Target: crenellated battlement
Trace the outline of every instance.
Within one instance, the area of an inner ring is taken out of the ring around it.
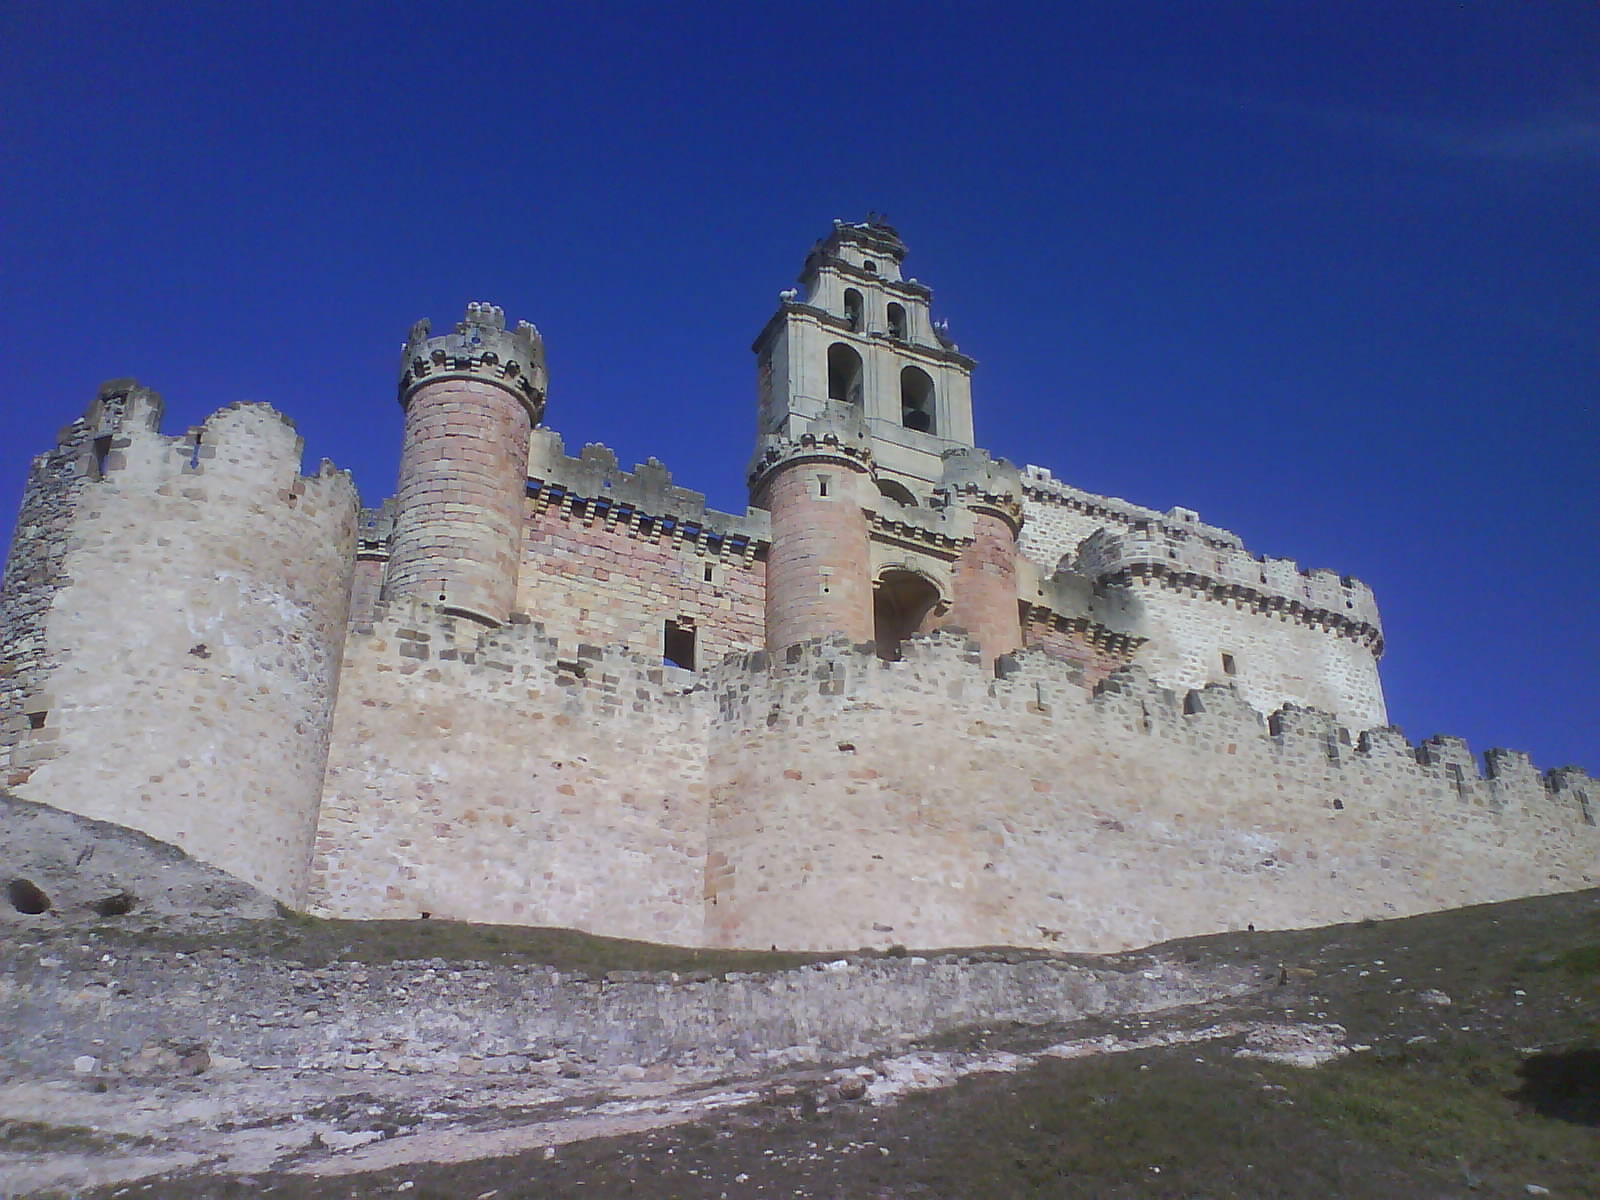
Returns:
[[[1036,650],[1006,655],[993,673],[985,669],[975,641],[961,633],[935,632],[907,639],[900,662],[879,660],[872,647],[836,637],[798,644],[781,653],[737,654],[701,676],[695,690],[715,694],[723,720],[747,719],[789,705],[809,712],[825,699],[846,707],[902,695],[959,698],[973,706],[991,708],[996,719],[1018,713],[1063,728],[1081,721],[1112,724],[1209,755],[1222,750],[1237,755],[1247,743],[1255,754],[1306,761],[1363,776],[1360,787],[1372,786],[1376,771],[1401,788],[1419,780],[1449,787],[1441,796],[1483,805],[1489,796],[1501,811],[1538,803],[1559,806],[1575,825],[1589,826],[1576,797],[1586,792],[1600,802],[1596,781],[1580,768],[1562,767],[1541,773],[1524,752],[1493,748],[1477,759],[1462,738],[1437,735],[1412,745],[1395,726],[1354,732],[1329,713],[1291,704],[1265,714],[1250,706],[1233,687],[1217,684],[1182,692],[1158,684],[1139,666],[1125,667],[1088,689],[1077,666]]]
[[[528,470],[528,495],[538,503],[558,505],[569,512],[638,529],[660,530],[676,540],[705,545],[714,554],[725,547],[737,556],[753,555],[770,540],[770,517],[764,510],[749,508],[739,516],[706,508],[705,494],[673,485],[670,470],[654,458],[628,472],[621,469],[614,451],[604,445],[588,443],[577,457],[567,455],[561,435],[541,428],[531,434]]]
[[[984,450],[968,447],[952,447],[944,451],[942,457],[942,476],[938,492],[950,502],[959,504],[974,512],[989,513],[1003,520],[1015,534],[1023,526],[1021,475],[1008,460],[993,458]]]
[[[239,876],[282,900],[296,903],[304,886],[350,591],[358,500],[350,476],[324,460],[315,474],[301,474],[303,443],[290,420],[266,404],[229,404],[181,435],[161,434],[159,396],[126,380],[107,386],[59,446],[55,469],[40,476],[38,506],[48,517],[16,544],[4,596],[7,662],[23,665],[9,694],[4,755],[8,781],[26,798],[143,830]]]
[[[767,434],[760,439],[753,459],[747,471],[748,482],[753,496],[758,494],[763,483],[779,468],[798,462],[835,462],[849,469],[869,474],[875,469],[871,441],[862,412],[854,406],[830,401],[809,423],[808,428],[791,436],[786,434]]]
[[[1381,656],[1383,643],[1381,624],[1372,590],[1358,580],[1326,570],[1302,570],[1287,560],[1259,560],[1242,549],[1230,550],[1191,540],[1179,532],[1149,529],[1120,533],[1101,528],[1082,541],[1070,565],[1075,572],[1110,586],[1143,580],[1251,608],[1255,612],[1277,614],[1360,641]]]
[[[451,333],[433,336],[429,319],[418,320],[411,328],[402,353],[399,393],[402,406],[407,406],[415,390],[427,383],[450,379],[474,379],[495,384],[513,394],[528,411],[530,423],[536,426],[542,418],[548,387],[548,375],[542,336],[532,324],[521,320],[512,331],[506,329],[504,311],[495,305],[474,302],[468,305],[464,316]]]
[[[1242,540],[1231,531],[1202,522],[1193,510],[1176,507],[1164,512],[1138,505],[1120,498],[1100,495],[1073,487],[1055,478],[1050,470],[1028,463],[1021,472],[1023,486],[1030,500],[1079,513],[1099,521],[1131,526],[1141,522],[1158,523],[1186,531],[1215,546],[1243,548]]]
[[[681,707],[698,682],[695,672],[645,658],[623,646],[569,645],[548,634],[542,624],[518,612],[506,625],[490,630],[443,607],[407,597],[376,605],[371,620],[354,625],[352,649],[404,677],[421,673],[437,684],[446,674],[481,694],[505,695],[518,702],[540,696],[573,713],[581,712],[594,719],[642,714],[659,705]]]
[[[1057,505],[1104,522],[1095,532],[1063,554],[1062,564],[1094,577],[1109,577],[1141,565],[1195,575],[1225,586],[1239,588],[1347,616],[1346,621],[1368,624],[1381,633],[1376,603],[1370,588],[1359,580],[1330,570],[1305,568],[1288,559],[1257,556],[1247,551],[1236,534],[1201,522],[1191,510],[1174,509],[1164,514],[1114,498],[1097,496],[1055,481],[1045,469],[1029,465],[1022,476],[1029,501]]]

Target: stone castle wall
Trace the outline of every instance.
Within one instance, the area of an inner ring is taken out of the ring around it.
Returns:
[[[80,494],[103,472],[93,443],[100,427],[80,418],[62,430],[56,446],[34,458],[25,487],[14,538],[6,562],[0,624],[0,760],[12,764],[7,783],[20,783],[26,755],[19,760],[18,744],[42,732],[50,704],[40,696],[51,674],[60,664],[58,650],[50,645],[46,630],[51,604],[66,580],[65,563]],[[131,380],[107,384],[97,404],[114,397],[117,409],[125,409],[133,388]],[[155,393],[141,390],[136,401],[142,410],[135,420],[160,419],[160,399]],[[123,413],[118,412],[106,426],[120,426]],[[109,442],[98,447],[109,454]]]
[[[1184,689],[1231,681],[1254,706],[1266,712],[1286,702],[1324,709],[1354,727],[1377,727],[1387,720],[1377,662],[1383,650],[1381,623],[1372,590],[1360,581],[1328,570],[1304,570],[1291,560],[1254,556],[1232,532],[1201,522],[1193,512],[1179,508],[1164,513],[1070,488],[1035,466],[1024,473],[1026,518],[1020,546],[1046,576],[1058,569],[1093,581],[1098,589],[1130,587],[1144,644],[1137,660],[1170,687]]]
[[[1037,653],[1015,657],[1001,680],[984,671],[976,649],[935,639],[907,644],[903,663],[884,664],[841,643],[811,643],[774,665],[727,671],[707,684],[718,693],[721,720],[711,725],[712,849],[710,940],[721,944],[805,946],[1002,943],[1107,950],[1223,928],[1304,926],[1370,916],[1390,916],[1591,885],[1600,877],[1600,832],[1593,824],[1594,782],[1559,771],[1542,780],[1521,755],[1492,752],[1490,777],[1481,779],[1464,745],[1447,739],[1413,750],[1395,730],[1377,730],[1356,739],[1322,714],[1286,709],[1268,723],[1225,687],[1177,697],[1134,671],[1116,675],[1090,697],[1060,665]]]
[[[665,942],[699,942],[706,832],[705,707],[688,694],[692,673],[595,646],[567,647],[535,625],[518,622],[489,633],[422,605],[397,603],[353,631],[347,644],[317,844],[311,906],[320,913],[364,918],[415,917],[424,912],[452,919],[573,927]]]
[[[267,406],[238,405],[223,409],[185,436],[165,437],[157,431],[158,403],[104,436],[91,421],[78,479],[63,487],[58,457],[84,441],[78,422],[36,478],[55,496],[48,525],[23,554],[35,554],[46,541],[54,573],[39,576],[46,590],[7,587],[7,604],[33,614],[46,592],[49,601],[34,648],[50,666],[15,721],[7,777],[22,797],[142,830],[293,904],[302,901],[349,595],[357,500],[349,477],[325,463],[317,476],[300,476],[301,444],[290,423]]]
[[[765,513],[753,509],[740,517],[706,509],[703,494],[672,486],[669,473],[654,461],[625,473],[608,447],[589,445],[577,459],[566,455],[557,434],[539,429],[532,437],[517,608],[532,615],[569,650],[582,643],[621,647],[660,660],[667,621],[695,634],[695,666],[720,661],[727,653],[759,647],[764,639],[766,564],[758,555],[771,533]]]
[[[1135,577],[1129,584],[1141,607],[1148,640],[1137,660],[1154,676],[1180,691],[1213,683],[1231,683],[1248,703],[1264,712],[1277,707],[1286,692],[1300,704],[1334,714],[1357,729],[1382,725],[1388,720],[1375,657],[1368,645],[1318,624],[1216,595],[1186,579]]]
[[[822,949],[859,946],[997,944],[1103,951],[1224,928],[1299,926],[1407,914],[1600,882],[1600,831],[1592,823],[1600,789],[1579,772],[1536,773],[1523,756],[1492,751],[1484,778],[1461,743],[1443,739],[1412,748],[1392,729],[1353,735],[1324,714],[1292,708],[1265,719],[1225,686],[1179,696],[1126,669],[1088,693],[1075,666],[1032,652],[1002,659],[999,679],[970,639],[937,635],[907,642],[904,661],[889,664],[841,638],[737,656],[696,676],[595,647],[572,657],[531,623],[483,634],[422,606],[390,609],[348,644],[311,896],[318,912],[350,917],[415,916],[573,926],[607,934],[701,944]]]

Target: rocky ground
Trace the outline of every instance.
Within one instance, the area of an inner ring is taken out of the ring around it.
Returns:
[[[1059,1018],[971,1025],[878,1050],[801,1043],[772,1052],[657,1056],[645,1064],[605,1053],[505,1056],[491,1070],[465,1056],[446,1069],[365,1056],[347,1066],[301,1069],[267,1061],[272,1040],[250,1043],[259,1062],[226,1055],[215,1040],[78,1054],[55,1070],[31,1034],[0,1082],[0,1192],[8,1196],[153,1197],[746,1197],[1600,1196],[1600,892],[1586,892],[1386,922],[1296,932],[1220,935],[1092,962],[1038,964],[980,952],[908,964],[707,954],[532,932],[376,927],[275,920],[163,928],[113,921],[12,936],[0,966],[12,989],[40,987],[41,971],[82,971],[83,1022],[139,1000],[92,970],[175,955],[228,953],[231,963],[278,962],[287,987],[327,986],[327,971],[360,970],[388,990],[402,974],[470,958],[480,971],[525,970],[531,959],[590,974],[601,996],[646,983],[615,980],[633,970],[709,979],[747,999],[787,987],[880,988],[919,969],[945,981],[987,971],[1049,981],[1076,971]]]

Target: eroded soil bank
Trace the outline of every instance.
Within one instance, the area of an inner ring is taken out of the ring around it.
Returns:
[[[1102,960],[982,951],[822,956],[727,955],[584,938],[560,931],[219,918],[194,921],[128,915],[76,927],[12,924],[0,955],[1,1193],[44,1196],[527,1197],[569,1196],[1442,1196],[1599,1194],[1600,894],[1591,891],[1384,923],[1202,938]]]

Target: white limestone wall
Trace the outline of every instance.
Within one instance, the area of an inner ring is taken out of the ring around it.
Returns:
[[[1303,571],[1292,560],[1255,557],[1230,532],[1206,524],[1184,509],[1162,514],[1116,499],[1079,492],[1029,467],[1020,547],[1048,575],[1062,562],[1083,575],[1129,588],[1138,610],[1138,634],[1148,640],[1135,658],[1161,685],[1182,690],[1231,681],[1250,704],[1265,712],[1287,703],[1323,709],[1357,729],[1383,725],[1387,719],[1377,661],[1382,646],[1380,617],[1370,587],[1328,570]],[[1233,662],[1234,674],[1226,670],[1224,654]]]
[[[1247,703],[1265,713],[1290,702],[1330,713],[1356,731],[1386,725],[1387,716],[1376,659],[1366,644],[1285,613],[1257,611],[1250,606],[1138,579],[1131,586],[1141,610],[1141,632],[1150,639],[1135,658],[1161,685],[1182,691],[1214,684],[1232,684]],[[1232,662],[1233,674],[1226,669],[1224,655]]]
[[[1064,557],[1070,560],[1083,540],[1103,527],[1122,528],[1122,523],[1113,521],[1104,516],[1061,505],[1041,503],[1024,493],[1024,525],[1019,538],[1019,547],[1023,554],[1037,564],[1046,576],[1054,572]]]
[[[538,626],[518,622],[488,633],[417,603],[394,602],[349,638],[318,834],[311,905],[320,914],[357,918],[435,918],[576,928],[609,935],[688,944],[700,942],[705,853],[704,708],[683,694],[694,676],[613,650],[585,648],[572,658]]]
[[[13,751],[11,778],[19,795],[75,813],[118,823],[170,842],[291,904],[303,900],[350,589],[357,500],[350,478],[325,462],[318,476],[300,476],[301,443],[289,421],[265,405],[241,405],[215,412],[195,436],[165,437],[148,427],[126,428],[111,444],[104,475],[81,489],[66,531],[65,581],[53,595],[45,633],[54,667],[31,705],[30,728]]]
[[[1541,779],[1520,755],[1499,755],[1496,775],[1483,779],[1463,745],[1446,741],[1414,750],[1392,731],[1354,738],[1324,715],[1289,709],[1269,722],[1222,687],[1183,698],[1151,684],[1137,671],[1116,675],[1091,699],[1051,660],[1025,653],[1018,670],[1000,681],[984,670],[974,647],[935,640],[907,643],[905,662],[885,665],[842,644],[810,643],[772,671],[723,671],[715,681],[725,720],[712,726],[707,935],[714,944],[813,948],[1014,944],[1099,952],[1225,929],[1296,927],[1415,913],[1600,883],[1600,830],[1591,823],[1600,795],[1587,777]]]

